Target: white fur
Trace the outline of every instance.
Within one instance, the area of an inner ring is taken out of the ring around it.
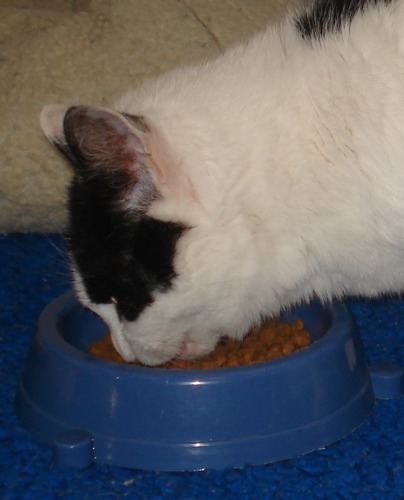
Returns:
[[[127,360],[137,358],[150,365],[162,362],[178,354],[200,355],[211,350],[221,334],[239,338],[264,315],[278,314],[281,309],[317,296],[325,300],[347,294],[375,295],[403,290],[404,283],[404,2],[394,2],[387,6],[370,7],[340,33],[328,35],[320,41],[304,41],[290,18],[211,62],[195,67],[177,70],[125,95],[117,105],[117,110],[144,116],[164,137],[177,170],[157,186],[164,196],[150,207],[149,214],[159,219],[180,221],[193,226],[179,241],[175,264],[178,275],[170,292],[155,294],[155,302],[143,311],[137,321],[117,326],[112,311],[103,314],[112,327],[118,349]],[[188,179],[188,188],[179,192],[170,182],[170,176]]]

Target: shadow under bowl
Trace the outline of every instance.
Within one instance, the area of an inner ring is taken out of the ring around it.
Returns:
[[[263,464],[300,455],[325,446],[347,435],[362,423],[371,411],[375,398],[372,384],[360,340],[348,309],[343,304],[323,305],[316,302],[297,308],[282,317],[285,322],[300,317],[313,338],[311,345],[291,355],[271,361],[238,367],[198,370],[181,370],[132,366],[97,359],[87,353],[89,344],[102,337],[107,328],[99,318],[79,304],[71,291],[50,303],[40,317],[38,327],[19,386],[16,399],[16,411],[23,424],[35,440],[53,446],[57,464],[84,467],[93,462],[112,464],[131,468],[167,471],[197,470]]]

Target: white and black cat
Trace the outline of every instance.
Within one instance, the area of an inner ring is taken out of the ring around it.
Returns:
[[[240,339],[262,316],[277,314],[281,309],[317,296],[323,300],[355,293],[370,296],[404,289],[404,0],[326,0],[317,2],[300,14],[290,14],[284,21],[210,62],[174,71],[124,95],[113,110],[83,106],[46,106],[40,120],[47,137],[69,158],[75,170],[69,198],[70,221],[68,237],[75,287],[81,301],[101,316],[111,328],[115,346],[126,360],[136,359],[154,366],[175,356],[196,357],[211,351],[222,335]]]

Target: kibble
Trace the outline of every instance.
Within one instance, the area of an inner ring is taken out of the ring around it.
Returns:
[[[294,320],[291,324],[278,321],[274,319],[268,319],[259,327],[254,327],[243,340],[239,341],[228,339],[221,340],[214,351],[205,357],[196,359],[184,359],[176,358],[160,366],[160,368],[175,369],[206,369],[232,367],[262,362],[291,354],[309,345],[310,341],[310,335],[304,328],[303,322],[299,319]],[[89,348],[89,353],[99,358],[120,363],[126,363],[113,346],[110,333],[108,331],[103,339],[93,342]],[[144,366],[137,362],[132,362],[133,365]]]

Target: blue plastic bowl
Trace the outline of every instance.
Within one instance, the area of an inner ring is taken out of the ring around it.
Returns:
[[[54,446],[56,460],[59,464],[84,467],[93,462],[113,464],[132,468],[176,471],[212,468],[239,467],[249,464],[262,464],[292,457],[323,447],[347,435],[362,423],[371,411],[375,397],[373,387],[359,338],[348,309],[342,304],[323,306],[317,303],[298,308],[283,318],[286,322],[300,316],[313,338],[312,345],[298,352],[276,360],[239,367],[202,370],[183,370],[137,367],[99,360],[86,353],[89,344],[104,335],[107,327],[99,318],[80,306],[72,294],[67,293],[48,305],[40,317],[38,328],[17,393],[16,410],[23,424],[37,441]]]

